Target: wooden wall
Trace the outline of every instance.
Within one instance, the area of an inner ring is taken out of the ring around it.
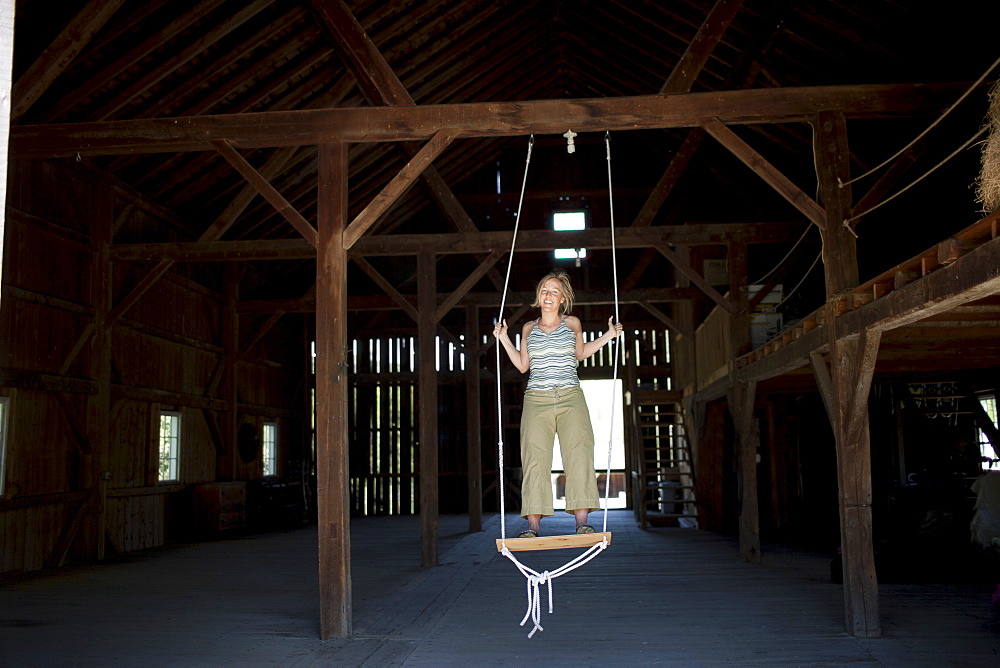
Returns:
[[[110,328],[110,415],[94,418],[93,398],[101,391],[93,370],[99,355],[93,334],[98,302],[95,230],[110,225],[115,243],[187,240],[172,215],[84,163],[72,161],[14,161],[10,168],[0,334],[0,395],[11,397],[4,494],[0,501],[0,572],[27,571],[100,556],[105,550],[127,552],[156,546],[186,534],[192,518],[191,486],[228,479],[252,481],[262,478],[260,456],[247,460],[239,456],[235,431],[246,422],[258,432],[265,419],[279,423],[279,472],[300,475],[309,457],[303,426],[307,419],[308,375],[302,316],[287,316],[261,333],[261,318],[227,312],[226,269],[220,265],[175,265]],[[174,485],[157,483],[157,440],[160,409],[182,413],[180,481]],[[115,263],[111,273],[112,304],[118,304],[150,270],[153,265]],[[234,319],[239,350],[226,349],[226,315]],[[105,418],[109,426],[103,444],[93,423]],[[224,396],[225,382],[235,382],[235,395]]]

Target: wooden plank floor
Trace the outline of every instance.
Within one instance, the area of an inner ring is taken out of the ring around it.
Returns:
[[[465,517],[441,517],[441,566],[420,569],[418,518],[377,518],[355,521],[352,528],[354,616],[353,638],[319,641],[315,532],[306,530],[171,547],[121,561],[0,580],[0,666],[43,665],[337,665],[404,666],[475,665],[781,665],[866,663],[891,666],[1000,665],[1000,624],[990,585],[881,585],[883,638],[858,640],[845,633],[841,587],[830,583],[828,557],[765,546],[762,564],[742,564],[732,537],[684,529],[637,530],[628,512],[611,513],[612,546],[592,562],[554,582],[555,614],[543,614],[544,631],[530,639],[518,624],[525,611],[525,580],[495,548],[498,519],[489,519],[485,533],[467,534]],[[569,557],[561,551],[517,553],[534,570],[554,569]],[[545,534],[571,531],[571,517],[546,519]],[[518,528],[518,519],[508,518],[508,532]]]

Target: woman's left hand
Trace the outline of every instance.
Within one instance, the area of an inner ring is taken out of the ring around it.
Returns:
[[[623,325],[620,323],[613,323],[614,316],[610,316],[608,322],[608,329],[607,334],[613,339],[617,337],[623,330]]]

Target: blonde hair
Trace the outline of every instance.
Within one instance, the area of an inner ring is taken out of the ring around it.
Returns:
[[[536,287],[536,297],[532,307],[540,307],[540,301],[539,296],[542,288],[547,281],[551,279],[555,279],[559,281],[564,302],[560,304],[560,314],[568,314],[571,312],[575,298],[573,289],[570,283],[569,275],[563,271],[551,272],[543,277],[538,283]]]

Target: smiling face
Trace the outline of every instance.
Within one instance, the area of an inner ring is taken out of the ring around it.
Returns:
[[[571,312],[574,302],[574,293],[567,274],[563,272],[556,272],[546,275],[536,286],[536,299],[532,306],[541,308],[543,312],[566,314]],[[545,305],[548,304],[548,311]]]
[[[560,281],[555,278],[550,278],[543,283],[539,288],[536,297],[536,302],[543,311],[552,311],[561,312],[565,299]]]

